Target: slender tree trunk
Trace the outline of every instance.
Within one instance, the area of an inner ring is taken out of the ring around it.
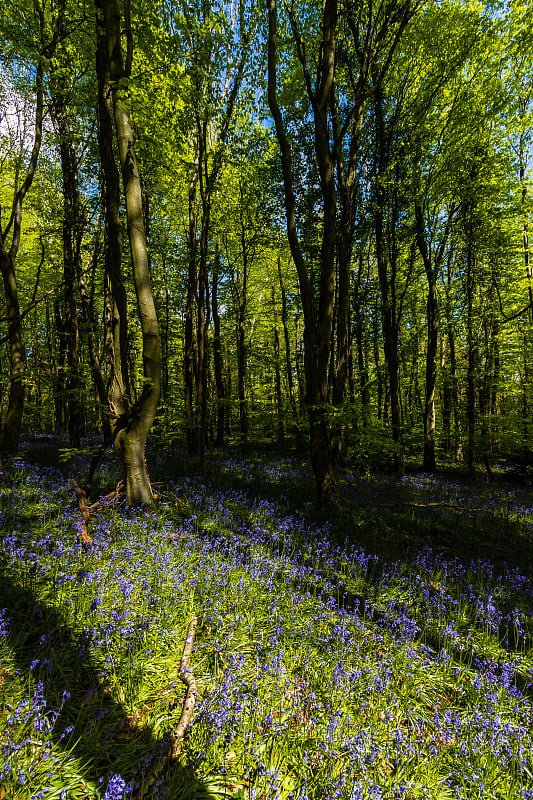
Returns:
[[[106,38],[104,29],[98,21],[99,17],[103,25],[104,9],[104,0],[95,0],[97,15],[97,33],[96,70],[98,82],[98,144],[102,175],[102,187],[104,198],[105,240],[105,277],[107,297],[106,314],[106,339],[105,346],[108,374],[108,395],[117,408],[122,402],[123,395],[130,399],[131,391],[128,363],[129,347],[128,343],[127,298],[122,276],[123,227],[120,212],[120,175],[116,164],[114,150],[114,118],[109,59],[106,50]]]
[[[22,427],[25,394],[24,381],[26,366],[26,357],[20,313],[15,265],[20,245],[22,221],[22,208],[24,199],[32,184],[37,165],[42,138],[43,102],[43,69],[40,61],[36,70],[36,101],[35,124],[33,145],[25,178],[13,199],[11,215],[6,228],[0,231],[0,269],[2,276],[6,305],[6,312],[8,327],[8,341],[10,365],[10,387],[7,412],[0,435],[0,451],[13,452],[17,451]],[[7,240],[11,231],[11,242],[9,246]],[[41,14],[41,26],[45,25]]]
[[[218,282],[220,271],[220,249],[219,240],[216,241],[215,260],[213,271],[211,298],[212,312],[214,328],[213,345],[213,352],[214,370],[217,399],[216,434],[216,444],[220,447],[224,445],[225,421],[225,410],[226,396],[225,385],[223,375],[223,365],[221,335],[221,323],[218,306]]]
[[[521,208],[523,216],[522,229],[522,243],[525,272],[528,283],[528,295],[530,310],[528,317],[528,334],[524,336],[524,350],[523,354],[524,370],[522,408],[523,420],[523,456],[525,464],[530,465],[532,458],[530,436],[530,431],[529,372],[529,355],[532,346],[533,320],[533,272],[530,263],[529,229],[526,204],[527,194],[527,188],[526,173],[528,156],[527,139],[523,131],[520,136],[519,147],[519,176],[521,188]],[[527,103],[520,98],[521,106],[521,117],[525,114]]]
[[[184,387],[184,397],[187,449],[189,455],[193,455],[195,451],[194,424],[193,419],[194,375],[195,370],[194,363],[194,308],[197,279],[197,247],[196,224],[196,189],[198,174],[196,169],[190,180],[188,197],[189,205],[188,254],[188,272],[185,317],[185,336],[183,365]]]
[[[357,294],[355,305],[355,329],[354,333],[355,337],[357,352],[357,363],[362,409],[362,423],[363,427],[367,427],[370,420],[370,407],[369,374],[365,356],[363,314],[363,309],[366,305],[366,299],[365,295],[361,295],[361,284],[362,278],[363,256],[360,252],[358,259]]]
[[[200,236],[198,276],[198,290],[196,307],[197,365],[195,434],[195,451],[202,464],[205,456],[207,411],[207,378],[208,356],[208,317],[207,313],[208,289],[208,238],[210,223],[210,201],[204,197],[203,202],[201,231]]]
[[[275,378],[275,388],[277,419],[277,439],[278,443],[282,443],[285,438],[283,412],[283,403],[281,383],[280,354],[280,339],[278,323],[278,310],[274,286],[272,286],[272,301],[274,317],[274,356]]]
[[[383,234],[383,215],[379,209],[376,213],[376,247],[377,261],[382,293],[382,317],[383,335],[386,365],[386,405],[390,405],[392,437],[395,444],[394,465],[396,472],[401,475],[404,470],[404,464],[399,387],[398,337],[394,309],[389,286],[388,270],[386,261]]]
[[[300,324],[300,316],[298,315],[296,320],[295,343],[295,362],[298,390],[299,405],[301,413],[304,413],[306,399],[305,396],[305,380],[303,366],[303,344],[301,339]]]
[[[298,423],[298,411],[296,401],[293,374],[291,358],[290,338],[288,322],[286,292],[281,269],[281,260],[278,255],[278,274],[281,296],[281,316],[284,335],[285,350],[286,370],[287,383],[289,392],[289,399],[293,416],[295,423]]]
[[[424,446],[423,467],[427,472],[436,472],[435,444],[436,436],[435,411],[435,392],[437,372],[438,331],[437,271],[432,262],[430,251],[426,239],[425,229],[422,206],[417,202],[415,206],[416,230],[417,243],[424,264],[428,285],[428,290],[426,307],[427,329],[427,341],[425,381],[424,424]]]
[[[446,349],[446,339],[444,335],[441,338],[441,364],[442,386],[442,420],[443,442],[443,447],[446,453],[450,453],[452,445],[451,440],[451,425],[452,403],[452,393],[450,369],[446,359],[447,354]]]
[[[474,256],[470,236],[467,243],[466,285],[467,303],[467,357],[468,361],[467,370],[467,406],[466,410],[467,418],[467,445],[466,456],[467,468],[469,477],[474,477],[475,473],[474,458],[476,423],[475,382],[476,363],[477,359],[473,328],[473,305],[474,283]]]
[[[304,363],[310,430],[310,458],[314,473],[319,502],[326,504],[337,504],[334,463],[335,455],[328,416],[329,389],[328,372],[335,289],[336,201],[335,182],[335,161],[331,154],[328,128],[325,122],[334,84],[335,52],[335,34],[337,22],[337,0],[326,0],[323,9],[321,58],[318,67],[317,93],[313,104],[315,157],[320,178],[323,212],[323,226],[320,262],[319,297],[316,308],[308,268],[300,247],[297,230],[295,198],[293,184],[291,151],[280,109],[277,100],[276,75],[277,19],[276,0],[267,0],[268,21],[268,102],[275,124],[281,155],[286,212],[287,232],[292,256],[298,273],[304,318]]]
[[[229,403],[227,413],[225,416],[225,433],[230,437],[232,433],[233,415],[233,404],[232,399],[233,391],[232,368],[232,360],[227,352],[226,359],[226,376],[227,396]]]
[[[493,334],[493,372],[491,390],[490,408],[491,420],[491,449],[492,453],[497,453],[499,448],[499,428],[498,399],[500,384],[501,363],[500,358],[500,344],[499,333],[500,329],[498,319],[495,315]]]
[[[107,394],[99,357],[95,323],[92,304],[87,292],[81,266],[81,260],[77,260],[77,279],[81,302],[82,318],[87,331],[87,339],[91,371],[95,388],[96,400],[98,406],[97,417],[99,419],[103,410],[107,408]],[[102,425],[104,436],[104,441],[111,441],[111,428],[108,415],[104,413]],[[97,240],[95,243],[93,253],[93,275],[99,253]]]
[[[170,303],[171,297],[168,282],[168,276],[166,266],[166,249],[163,257],[162,270],[164,277],[165,303],[165,310],[162,340],[162,380],[161,395],[164,403],[165,415],[165,429],[167,425],[170,417],[169,403],[171,399],[170,390],[169,370],[170,350]]]
[[[523,368],[522,391],[522,455],[525,466],[529,466],[531,462],[531,447],[530,426],[529,422],[530,418],[529,398],[530,380],[530,372],[528,360],[528,347],[529,345],[528,338],[524,333],[523,340]]]
[[[376,258],[382,298],[382,321],[385,357],[387,366],[388,389],[390,400],[392,437],[395,445],[394,460],[395,471],[401,476],[405,468],[402,437],[401,414],[399,391],[398,328],[397,326],[395,296],[395,264],[393,259],[391,266],[391,276],[389,276],[389,267],[385,244],[385,215],[386,193],[384,186],[388,163],[387,145],[384,127],[382,99],[381,91],[378,87],[374,94],[375,104],[377,143],[376,163],[376,194],[374,219],[376,243]]]
[[[245,313],[246,303],[245,299],[240,299],[238,309],[236,337],[237,343],[238,398],[239,406],[239,417],[241,446],[245,451],[248,446],[248,408],[246,398],[246,349],[245,326]]]
[[[373,324],[372,327],[372,334],[373,354],[376,373],[377,397],[377,417],[378,421],[386,419],[384,399],[384,390],[383,371],[380,362],[379,339],[379,318],[380,314],[377,301],[374,307],[372,317]]]
[[[3,424],[0,442],[0,451],[13,452],[17,450],[21,431],[25,396],[24,379],[26,367],[26,352],[23,338],[14,260],[2,245],[0,249],[0,260],[6,304],[6,314],[8,322],[8,338],[10,366],[10,383],[7,413]]]
[[[81,252],[82,224],[77,175],[77,159],[73,144],[64,86],[59,85],[53,99],[52,112],[55,125],[58,134],[62,176],[64,208],[63,213],[63,265],[64,287],[64,325],[68,370],[66,374],[67,413],[69,440],[71,446],[79,449],[81,436],[81,390],[78,317],[76,297],[77,274],[81,273]]]

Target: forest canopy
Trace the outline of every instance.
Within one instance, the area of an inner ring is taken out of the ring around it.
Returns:
[[[24,431],[68,434],[69,447],[81,448],[84,435],[97,430],[122,458],[128,503],[135,505],[154,502],[143,453],[148,434],[172,441],[203,461],[207,449],[237,441],[245,450],[251,441],[308,442],[319,500],[335,503],[337,467],[342,459],[378,458],[401,474],[410,458],[432,472],[443,462],[461,461],[470,475],[506,458],[528,465],[533,459],[533,272],[530,260],[533,9],[526,3],[467,0],[325,0],[321,2],[180,2],[7,0],[0,8],[0,234],[2,285],[0,372],[1,452],[15,452]]]

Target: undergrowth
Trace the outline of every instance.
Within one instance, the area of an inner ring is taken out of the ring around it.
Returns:
[[[188,622],[195,613],[199,623],[190,664],[199,686],[196,709],[178,758],[151,789],[152,796],[180,800],[231,797],[247,800],[486,799],[533,798],[532,685],[533,590],[531,563],[522,557],[531,547],[532,502],[528,491],[413,475],[403,480],[346,470],[341,486],[343,513],[331,519],[314,506],[307,463],[297,458],[212,457],[205,475],[188,477],[159,454],[157,469],[165,478],[157,511],[135,515],[120,506],[104,506],[91,524],[92,548],[84,549],[77,534],[80,517],[65,474],[17,460],[2,475],[0,564],[0,799],[132,798],[162,752],[167,737],[180,718],[184,688],[177,675]]]

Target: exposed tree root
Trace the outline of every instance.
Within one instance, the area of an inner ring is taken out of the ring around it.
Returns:
[[[164,770],[166,766],[177,758],[180,752],[180,743],[190,722],[194,708],[197,688],[195,678],[190,669],[190,658],[197,625],[197,619],[195,615],[190,621],[178,674],[179,679],[187,686],[187,692],[178,725],[164,740],[163,750],[160,756],[149,772],[144,778],[134,800],[141,800],[157,780]]]

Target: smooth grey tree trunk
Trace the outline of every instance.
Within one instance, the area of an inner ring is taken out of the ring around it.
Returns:
[[[110,78],[113,89],[113,111],[126,208],[127,227],[132,259],[133,276],[142,336],[143,370],[144,381],[141,395],[132,406],[123,392],[116,407],[111,397],[110,408],[115,417],[114,444],[122,459],[124,467],[127,504],[132,506],[153,505],[154,500],[145,460],[145,446],[148,434],[155,419],[160,394],[161,380],[161,357],[158,324],[150,276],[141,184],[127,104],[128,98],[120,38],[121,26],[120,10],[117,0],[103,0],[102,5],[106,47]]]

